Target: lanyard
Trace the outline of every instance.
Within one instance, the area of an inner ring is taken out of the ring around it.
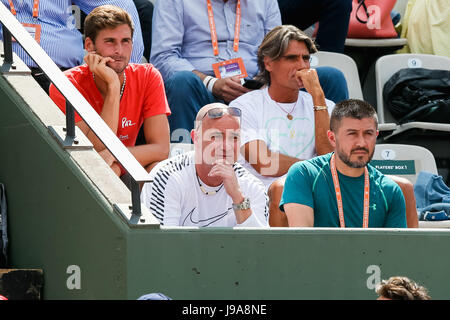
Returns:
[[[211,39],[214,53],[215,57],[219,55],[218,40],[217,36],[212,7],[211,0],[207,0],[208,17],[211,35]],[[240,0],[237,0],[236,9],[236,14],[235,33],[233,47],[234,52],[238,52],[239,46],[240,23],[241,21],[241,5]]]
[[[337,172],[335,164],[335,154],[333,154],[330,163],[330,167],[333,179],[335,190],[339,214],[340,226],[341,228],[345,228],[344,214],[343,211],[342,194],[340,188]],[[364,194],[364,198],[363,221],[363,228],[368,228],[369,216],[369,187],[370,183],[369,182],[369,176],[367,167],[365,167],[365,175]]]
[[[38,18],[39,10],[39,0],[34,0],[33,5],[33,18]],[[15,17],[17,14],[13,3],[12,0],[8,0],[9,2],[11,12]]]

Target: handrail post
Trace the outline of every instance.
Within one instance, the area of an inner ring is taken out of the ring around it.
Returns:
[[[4,58],[4,62],[7,63],[12,64],[13,62],[12,40],[12,36],[9,30],[3,25],[2,24],[3,36]]]
[[[140,192],[140,187],[138,182],[136,182],[132,176],[131,179],[131,186],[132,206],[132,211],[133,215],[140,216],[142,215],[141,211]]]
[[[66,135],[72,140],[76,139],[75,138],[75,121],[74,108],[71,103],[67,100],[66,101]]]

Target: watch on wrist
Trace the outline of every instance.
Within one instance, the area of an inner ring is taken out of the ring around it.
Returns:
[[[248,197],[244,197],[244,199],[241,203],[237,204],[232,203],[233,210],[243,210],[250,209],[250,199]]]

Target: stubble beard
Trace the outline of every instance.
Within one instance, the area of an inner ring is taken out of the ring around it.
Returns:
[[[109,64],[108,62],[107,66],[114,70],[119,76],[123,73],[128,64],[129,63],[126,63],[122,66],[118,67],[114,67],[110,65]]]
[[[336,146],[336,152],[341,161],[351,168],[362,168],[366,166],[371,160],[373,156],[374,152],[374,148],[371,153],[368,149],[364,148],[358,148],[352,149],[348,155],[337,145]],[[358,150],[363,150],[367,152],[369,156],[367,161],[362,160],[360,161],[351,161],[350,158],[351,154],[355,151],[360,151]]]
[[[129,59],[127,62],[125,56],[114,55],[112,56],[106,56],[115,60],[119,58],[120,59],[125,62],[126,61],[123,66],[119,67],[115,67],[110,64],[112,63],[107,63],[106,65],[115,71],[119,76],[123,74],[124,71],[129,63]],[[97,48],[98,47],[94,46],[94,49],[97,53]]]

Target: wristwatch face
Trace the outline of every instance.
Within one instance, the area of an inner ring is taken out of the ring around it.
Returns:
[[[233,204],[233,209],[236,210],[245,210],[250,208],[250,201],[248,197],[245,197],[242,203],[238,204]]]

